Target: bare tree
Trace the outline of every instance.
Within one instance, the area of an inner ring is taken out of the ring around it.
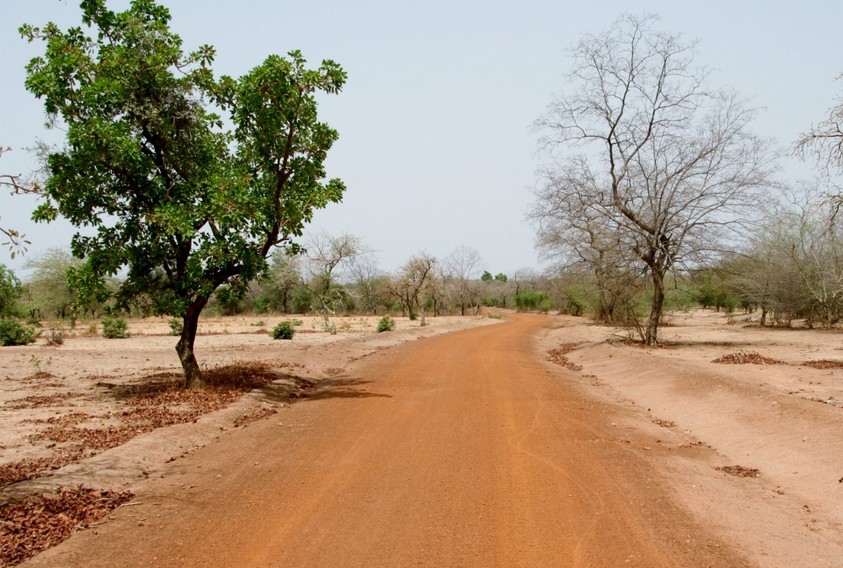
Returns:
[[[598,293],[596,315],[598,321],[611,322],[616,320],[616,310],[631,298],[643,273],[635,265],[636,259],[631,245],[623,242],[625,236],[622,219],[614,207],[609,192],[601,189],[583,158],[574,158],[568,162],[568,167],[558,170],[546,169],[541,172],[541,184],[536,190],[536,200],[527,216],[536,223],[538,235],[537,246],[546,258],[554,261],[560,274],[582,266],[593,274]]]
[[[421,253],[409,259],[406,263],[393,278],[392,287],[393,294],[402,302],[411,320],[415,319],[420,313],[420,325],[425,327],[425,300],[424,296],[431,284],[434,274],[434,269],[437,263],[436,258],[427,253]]]
[[[305,248],[304,258],[305,283],[310,292],[319,300],[319,312],[323,316],[325,329],[334,333],[335,328],[330,321],[330,316],[334,314],[338,305],[343,304],[342,290],[335,286],[339,271],[361,252],[363,247],[359,239],[352,235],[344,234],[337,236],[332,236],[325,233],[316,233],[310,237]]]
[[[380,288],[385,275],[378,265],[374,253],[365,249],[360,251],[357,255],[350,259],[349,273],[354,286],[354,292],[362,308],[373,314],[377,313],[380,297]]]
[[[834,221],[843,203],[843,188],[840,184],[839,177],[843,172],[843,97],[839,97],[836,106],[829,109],[827,117],[815,125],[798,139],[794,146],[794,153],[804,159],[811,158],[815,160],[820,176],[831,188],[827,196],[833,208],[832,217]],[[838,79],[843,79],[843,74]]]
[[[795,152],[802,157],[813,155],[821,169],[827,173],[843,173],[843,125],[843,97],[839,97],[837,102],[838,104],[830,109],[827,117],[815,125],[798,139],[795,145]],[[843,79],[842,75],[837,79]]]
[[[460,308],[460,313],[464,316],[467,309],[475,307],[479,304],[480,283],[479,279],[481,262],[480,254],[477,250],[461,245],[456,248],[445,260],[442,264],[446,271],[451,276],[452,288],[455,299]]]
[[[706,90],[706,73],[693,65],[694,45],[683,43],[678,36],[654,31],[652,18],[623,17],[604,35],[585,37],[573,51],[575,62],[569,77],[571,91],[558,97],[538,124],[546,133],[543,141],[562,172],[559,179],[570,179],[584,171],[592,186],[588,192],[579,187],[559,189],[599,197],[610,204],[621,244],[631,249],[652,281],[653,297],[643,339],[655,345],[664,302],[666,276],[677,265],[712,249],[749,211],[755,191],[768,187],[774,158],[769,143],[749,134],[748,126],[754,114],[739,101],[734,93]],[[576,149],[583,155],[570,157]]]
[[[843,307],[843,232],[839,223],[833,221],[834,214],[829,209],[829,201],[815,191],[799,201],[793,201],[789,222],[783,223],[784,240],[787,244],[787,258],[799,276],[807,297],[806,306],[806,315],[810,321],[815,320],[815,313],[827,328],[831,328],[840,318]]]

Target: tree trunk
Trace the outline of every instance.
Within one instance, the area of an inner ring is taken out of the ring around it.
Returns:
[[[657,340],[658,328],[663,307],[665,293],[664,290],[664,275],[653,269],[652,278],[654,287],[653,294],[653,298],[645,335],[645,344],[652,346],[657,345]]]
[[[417,317],[417,316],[413,308],[413,304],[414,302],[412,298],[407,294],[404,301],[407,311],[409,320],[414,321]]]
[[[607,291],[601,287],[599,292],[598,303],[598,321],[602,323],[612,323],[614,319],[615,304],[616,298],[614,297]]]
[[[200,388],[204,385],[200,368],[194,354],[194,344],[198,326],[199,315],[209,299],[202,298],[194,301],[194,303],[188,307],[183,319],[183,328],[181,336],[175,348],[181,362],[184,373],[184,387],[192,389],[196,389]]]
[[[416,303],[419,310],[420,316],[420,327],[425,327],[426,325],[426,316],[424,306],[422,303],[417,300],[416,299]]]

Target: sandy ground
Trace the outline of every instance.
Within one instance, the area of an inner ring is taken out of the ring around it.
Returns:
[[[167,318],[149,318],[129,321],[129,339],[103,339],[96,323],[81,323],[72,331],[65,329],[66,339],[61,346],[48,347],[44,336],[31,346],[0,348],[0,465],[52,457],[66,445],[38,437],[62,417],[83,416],[84,422],[71,424],[79,428],[104,429],[118,425],[126,406],[119,388],[171,377],[181,370]],[[331,317],[338,331],[334,334],[324,331],[322,318],[303,316],[203,318],[194,349],[203,370],[229,365],[266,364],[299,381],[327,381],[344,372],[349,365],[376,352],[401,343],[469,327],[496,323],[501,320],[478,317],[428,317],[425,328],[405,318],[394,318],[396,330],[386,333],[376,333],[378,317]],[[120,489],[157,472],[170,460],[198,448],[234,426],[238,419],[262,409],[282,409],[296,393],[296,385],[283,381],[267,389],[242,398],[237,403],[191,423],[177,425],[139,436],[126,445],[106,451],[36,479],[0,488],[0,503],[43,491],[80,484]],[[279,322],[294,319],[301,321],[293,341],[273,340],[267,332]]]
[[[675,314],[661,336],[666,348],[646,349],[625,344],[626,333],[571,318],[557,318],[556,327],[542,339],[542,346],[583,342],[566,355],[571,362],[582,367],[577,379],[590,397],[614,401],[634,410],[633,419],[616,422],[619,433],[650,430],[658,439],[651,458],[683,507],[747,555],[757,566],[843,566],[843,334],[839,330],[765,329],[711,311],[696,310],[686,314]],[[756,354],[784,364],[722,364],[713,360],[736,355]],[[676,451],[689,447],[696,448],[692,455]],[[824,360],[817,369],[804,363]],[[738,466],[733,476],[721,469]]]
[[[541,363],[565,396],[543,383],[521,387],[547,391],[539,406],[551,415],[590,409],[585,419],[595,440],[610,443],[602,467],[612,479],[583,470],[581,515],[599,515],[587,506],[589,500],[611,503],[622,493],[639,517],[619,514],[614,537],[632,530],[638,545],[619,539],[644,557],[629,555],[625,562],[643,566],[656,557],[655,565],[843,566],[843,404],[843,369],[827,363],[816,369],[804,363],[819,360],[843,362],[843,333],[835,332],[754,328],[709,311],[675,315],[662,335],[666,348],[646,349],[624,343],[625,333],[574,317],[546,317],[528,339],[531,358]],[[250,430],[232,428],[237,417],[269,406],[281,412],[255,425],[254,432],[281,427],[290,446],[309,445],[313,436],[323,436],[332,416],[347,426],[349,409],[333,410],[343,399],[355,400],[379,383],[373,379],[354,381],[365,368],[386,385],[399,384],[378,367],[397,344],[443,332],[499,322],[482,318],[430,318],[426,329],[402,320],[393,334],[375,334],[376,318],[337,318],[338,335],[323,333],[318,320],[307,320],[293,342],[272,341],[264,332],[276,322],[265,318],[234,318],[207,322],[197,343],[197,356],[205,366],[262,361],[326,387],[324,401],[315,390],[307,410],[265,391],[251,394],[232,406],[190,423],[157,430],[41,478],[0,489],[0,502],[52,487],[82,483],[95,487],[148,491],[147,484],[166,479],[173,498],[197,484],[205,485],[210,463],[202,450],[232,441],[231,453],[241,446]],[[82,412],[96,418],[120,409],[108,386],[178,369],[165,320],[130,323],[131,340],[77,337],[56,348],[42,345],[0,349],[0,464],[49,455],[53,448],[29,440],[44,424],[30,420]],[[33,565],[82,565],[94,531],[88,530],[33,560]],[[510,436],[504,445],[535,456],[565,436],[551,423],[540,448],[529,449]],[[714,364],[719,357],[756,354],[784,364]],[[410,398],[411,407],[421,412],[439,391],[426,384]],[[124,509],[112,524],[125,533],[137,519]],[[514,554],[496,565],[533,565]],[[534,471],[529,476],[536,487],[553,484]],[[555,462],[548,479],[571,472]],[[577,565],[599,565],[598,556],[578,558]],[[474,425],[467,418],[457,425],[490,426],[480,413]],[[392,399],[365,396],[366,404],[385,404]],[[389,363],[400,369],[407,345]],[[504,396],[520,401],[518,391],[508,390]],[[462,397],[478,394],[477,386],[461,393]],[[675,548],[676,540],[687,543],[686,549]],[[447,416],[461,416],[458,405]],[[372,417],[385,413],[374,405]],[[498,388],[513,388],[504,380]],[[705,553],[706,563],[695,561]]]

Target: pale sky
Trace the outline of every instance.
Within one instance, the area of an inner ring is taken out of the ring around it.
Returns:
[[[339,62],[350,75],[341,94],[321,98],[320,117],[339,131],[340,139],[328,157],[329,176],[342,178],[348,186],[344,201],[317,212],[310,230],[354,234],[375,250],[381,267],[390,272],[421,250],[443,258],[460,245],[476,249],[492,274],[541,265],[534,248],[534,229],[524,220],[540,159],[532,125],[563,86],[563,75],[570,67],[569,51],[585,33],[600,34],[623,13],[659,15],[659,28],[697,42],[697,61],[714,70],[712,85],[733,88],[761,110],[753,130],[758,134],[776,139],[785,153],[800,134],[822,119],[843,94],[843,52],[841,0],[695,0],[557,1],[359,0],[350,3],[337,0],[163,0],[172,12],[172,28],[182,37],[186,51],[206,42],[217,48],[216,73],[240,76],[272,54],[300,49],[312,67],[327,57]],[[26,174],[36,167],[35,158],[26,151],[38,138],[56,142],[58,133],[44,130],[43,105],[24,89],[24,67],[30,58],[43,52],[42,44],[26,44],[16,32],[21,23],[40,25],[52,20],[65,29],[79,21],[77,0],[0,0],[0,145],[14,148],[0,159],[0,173]],[[73,229],[63,224],[35,225],[28,220],[34,201],[0,193],[0,225],[22,229],[33,242],[27,254],[31,257],[51,247],[68,247]],[[782,160],[782,179],[791,182],[810,175],[809,169],[791,159]],[[23,263],[2,248],[0,260],[23,276]],[[109,1],[114,10],[128,6],[128,0]]]

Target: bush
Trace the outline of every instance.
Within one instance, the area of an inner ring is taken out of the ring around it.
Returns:
[[[330,321],[330,320],[326,318],[323,322],[323,330],[331,335],[337,335],[337,327],[335,323]]]
[[[53,326],[48,331],[46,336],[47,346],[58,346],[64,344],[64,331],[59,327]]]
[[[170,329],[169,336],[180,336],[183,331],[183,321],[177,318],[172,318],[174,319],[169,320],[168,324]]]
[[[518,293],[515,300],[516,306],[520,311],[542,311],[546,313],[552,305],[546,293],[541,291],[523,291]]]
[[[395,327],[395,323],[393,319],[388,316],[384,316],[378,323],[377,328],[377,332],[379,333],[387,331],[393,331]]]
[[[291,340],[295,333],[294,323],[289,321],[285,321],[280,323],[274,328],[270,334],[272,338],[278,340],[278,339]]]
[[[102,322],[103,328],[102,334],[104,338],[113,339],[120,339],[129,337],[127,322],[122,318],[105,317]]]
[[[33,328],[24,326],[14,320],[0,320],[0,345],[5,346],[11,346],[26,345],[35,341],[36,334]]]

